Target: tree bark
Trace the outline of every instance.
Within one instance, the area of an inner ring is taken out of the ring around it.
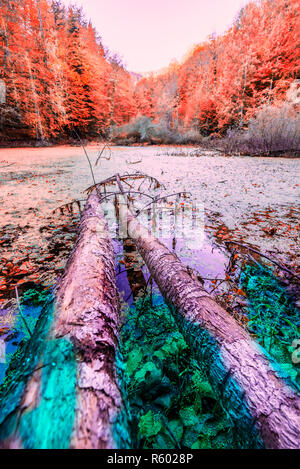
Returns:
[[[176,255],[171,253],[168,249],[137,221],[124,200],[120,205],[120,215],[123,224],[127,218],[128,235],[135,241],[138,250],[142,256],[177,322],[198,363],[206,373],[211,384],[223,407],[233,422],[237,445],[244,448],[300,448],[300,404],[299,395],[281,369],[235,320],[230,314],[211,298],[197,278],[181,262]]]
[[[113,246],[108,234],[103,212],[96,194],[91,194],[87,202],[80,222],[78,240],[66,266],[65,273],[56,286],[54,299],[47,304],[39,319],[32,337],[19,357],[14,362],[10,377],[0,392],[1,405],[0,412],[0,447],[5,448],[94,448],[128,448],[130,444],[127,428],[127,415],[122,401],[116,373],[116,360],[118,341],[119,315],[119,303],[115,277],[115,268]]]

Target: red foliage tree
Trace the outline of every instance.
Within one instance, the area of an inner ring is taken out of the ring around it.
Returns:
[[[6,85],[7,93],[6,103],[1,105],[0,132],[9,133],[9,128],[14,129],[19,128],[26,135],[39,141],[43,141],[50,138],[60,138],[77,130],[82,136],[92,137],[105,134],[112,123],[121,124],[127,122],[136,112],[133,82],[124,68],[106,58],[100,39],[91,24],[86,21],[81,9],[72,6],[67,10],[59,1],[39,0],[7,0],[0,3],[0,76]],[[114,81],[114,91],[112,94],[111,83],[112,77],[118,77]]]
[[[138,83],[136,93],[139,113],[158,119],[162,117],[161,108],[177,111],[172,117],[174,124],[184,129],[195,128],[204,134],[223,133],[230,127],[241,126],[263,105],[277,103],[285,99],[286,93],[293,81],[299,77],[300,64],[299,43],[300,17],[298,0],[263,0],[258,4],[252,1],[242,9],[231,28],[221,36],[212,35],[206,42],[194,48],[187,59],[177,68],[172,65],[157,76],[142,80]],[[177,83],[176,92],[173,83]],[[145,90],[152,90],[148,94]]]

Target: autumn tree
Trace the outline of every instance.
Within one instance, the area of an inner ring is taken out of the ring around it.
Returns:
[[[223,134],[231,127],[244,127],[261,106],[277,104],[285,100],[287,92],[293,81],[299,77],[300,60],[299,49],[299,31],[300,27],[299,0],[263,0],[259,3],[250,1],[240,12],[229,29],[220,36],[213,34],[203,43],[195,47],[184,61],[174,70],[173,65],[159,74],[140,81],[137,86],[137,105],[140,113],[158,120],[163,119],[161,108],[165,108],[171,117],[171,126],[186,130],[193,127],[206,136],[214,133]],[[147,88],[153,90],[150,95],[146,93]],[[174,93],[174,83],[176,83],[176,90]]]
[[[76,7],[67,8],[58,0],[12,0],[0,1],[0,76],[5,84],[7,91],[6,103],[1,105],[1,122],[2,134],[10,134],[9,127],[16,134],[25,138],[33,138],[40,142],[72,135],[75,131],[85,137],[94,137],[105,134],[111,123],[121,124],[128,121],[135,113],[134,86],[129,74],[123,67],[108,60],[104,51],[101,39],[90,22],[87,22],[81,9]],[[114,76],[115,89],[112,94],[110,78]]]

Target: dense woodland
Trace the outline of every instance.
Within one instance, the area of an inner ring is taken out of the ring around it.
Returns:
[[[204,136],[223,135],[230,129],[246,127],[247,123],[262,107],[277,108],[288,101],[293,102],[287,113],[293,113],[298,105],[297,90],[300,67],[299,40],[299,0],[266,0],[251,2],[242,9],[229,30],[221,36],[212,35],[203,43],[194,48],[181,64],[173,63],[161,72],[136,79],[136,75],[127,71],[118,56],[105,49],[102,40],[90,22],[86,20],[81,9],[73,6],[67,9],[59,0],[0,0],[0,77],[6,86],[6,100],[2,99],[0,119],[0,133],[2,140],[29,139],[42,143],[48,141],[61,141],[74,135],[74,130],[83,137],[90,138],[111,136],[111,130],[143,118],[144,127],[150,123],[173,133]],[[128,126],[117,131],[118,135],[130,132]],[[134,125],[131,129],[134,135],[138,126]],[[143,137],[142,131],[138,130],[139,137]]]
[[[299,75],[300,68],[299,53],[299,4],[298,0],[265,0],[261,2],[250,2],[239,14],[231,28],[222,36],[213,35],[204,43],[196,47],[182,65],[172,65],[158,76],[141,80],[138,84],[136,93],[139,111],[149,117],[165,119],[176,127],[180,125],[188,128],[192,126],[204,133],[221,132],[250,118],[262,104],[275,103],[284,99],[291,84]]]
[[[69,135],[74,129],[84,135],[93,137],[102,133],[111,125],[126,122],[136,114],[134,99],[134,90],[130,75],[119,63],[118,57],[107,57],[100,39],[92,25],[85,20],[81,10],[73,7],[66,10],[60,1],[34,0],[0,1],[0,20],[1,44],[0,48],[1,74],[7,89],[7,98],[1,109],[1,128],[8,130],[22,129],[24,134],[41,141]]]

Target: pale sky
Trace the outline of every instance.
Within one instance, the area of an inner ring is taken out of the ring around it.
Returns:
[[[184,55],[195,45],[203,41],[213,32],[221,33],[227,29],[242,6],[246,4],[248,0],[71,0],[64,0],[65,4],[75,3],[82,6],[87,19],[91,19],[99,34],[102,38],[103,44],[111,50],[120,53],[129,71],[144,72],[155,71],[167,66],[174,59],[181,61]]]

